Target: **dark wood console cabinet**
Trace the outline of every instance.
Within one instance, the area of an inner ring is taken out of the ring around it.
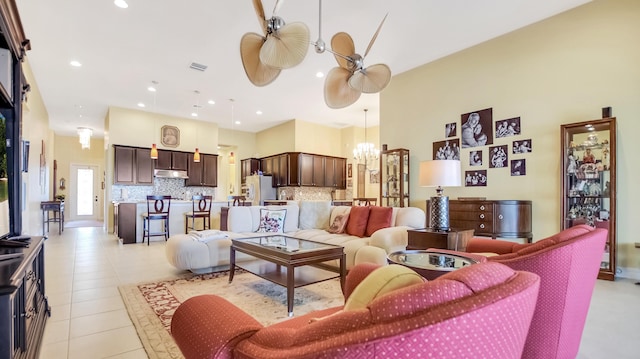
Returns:
[[[50,315],[50,309],[45,292],[44,241],[43,237],[32,237],[29,247],[22,248],[0,247],[0,254],[15,253],[23,253],[22,257],[0,261],[0,358],[12,359],[17,358],[37,358],[39,353],[41,341],[47,319]]]
[[[526,238],[528,242],[531,242],[533,237],[532,230],[532,202],[524,200],[449,200],[449,219],[451,227],[466,229],[473,229],[476,236],[485,236],[493,238]],[[430,213],[430,204],[427,200],[427,213]],[[430,226],[429,219],[427,215],[427,226]]]

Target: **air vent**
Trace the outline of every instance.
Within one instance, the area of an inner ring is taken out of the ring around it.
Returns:
[[[192,62],[189,67],[195,70],[201,71],[205,71],[206,70],[208,66],[194,62]]]

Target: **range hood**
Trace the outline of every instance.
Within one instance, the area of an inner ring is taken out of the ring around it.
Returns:
[[[155,177],[164,178],[171,178],[186,179],[188,178],[187,171],[177,170],[167,170],[155,169],[154,172]]]

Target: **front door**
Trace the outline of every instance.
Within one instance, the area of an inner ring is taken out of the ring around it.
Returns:
[[[101,194],[99,188],[99,170],[98,166],[92,165],[71,165],[71,173],[72,183],[70,183],[70,197],[68,202],[65,207],[65,215],[67,215],[69,220],[95,220],[99,219],[100,199]]]

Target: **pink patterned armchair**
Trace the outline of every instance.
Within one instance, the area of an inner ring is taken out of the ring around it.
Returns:
[[[536,309],[525,347],[523,358],[539,359],[566,358],[576,358],[584,326],[607,237],[607,230],[595,228],[585,225],[578,225],[563,231],[555,235],[530,244],[516,244],[506,241],[475,238],[471,239],[466,247],[466,252],[493,252],[501,255],[488,257],[488,262],[502,263],[516,270],[533,272],[541,276],[541,286]]]
[[[187,300],[177,309],[172,319],[171,332],[177,344],[187,359],[207,358],[365,358],[416,357],[420,354],[434,358],[484,357],[489,358],[520,358],[535,306],[539,285],[539,277],[531,273],[515,271],[499,263],[480,263],[457,270],[427,283],[421,278],[414,284],[391,290],[377,297],[360,309],[345,309],[338,307],[314,312],[266,327],[228,301],[216,295],[202,295]],[[360,287],[354,289],[359,282],[369,283],[367,274],[377,267],[370,264],[359,264],[349,272],[344,291],[347,298],[356,297]],[[372,273],[370,280],[377,276]]]

